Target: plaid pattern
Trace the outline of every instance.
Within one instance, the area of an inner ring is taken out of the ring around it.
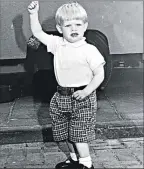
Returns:
[[[57,92],[56,92],[51,100],[50,105],[50,115],[52,119],[52,124],[53,136],[55,141],[61,141],[67,139],[68,139],[73,142],[87,142],[92,140],[95,139],[95,131],[94,131],[96,119],[97,104],[96,93],[95,91],[92,93],[84,99],[80,101],[77,100],[71,96],[67,96],[61,95]]]
[[[37,50],[40,44],[40,42],[33,34],[32,37],[30,37],[27,43],[28,46],[36,50],[36,48]]]

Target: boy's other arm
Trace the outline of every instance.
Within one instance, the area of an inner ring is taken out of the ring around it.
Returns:
[[[94,75],[92,80],[91,81],[83,90],[79,90],[73,93],[73,98],[74,96],[77,100],[81,100],[83,99],[89,95],[95,90],[97,89],[104,79],[104,68],[102,64],[100,66],[96,68],[93,72],[93,76]]]
[[[102,64],[94,70],[93,73],[94,76],[92,80],[84,89],[84,91],[86,94],[87,95],[91,94],[92,92],[98,88],[103,81],[104,79],[104,68]]]

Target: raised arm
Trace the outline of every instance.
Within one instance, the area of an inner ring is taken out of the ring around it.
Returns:
[[[48,34],[45,33],[42,29],[41,25],[39,21],[38,13],[39,9],[39,2],[37,1],[32,1],[28,7],[28,10],[30,14],[30,25],[32,33],[36,38],[44,44],[47,45]]]

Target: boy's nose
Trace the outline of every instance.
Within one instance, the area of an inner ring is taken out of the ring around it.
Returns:
[[[76,25],[72,25],[71,27],[72,31],[75,31],[76,29]]]

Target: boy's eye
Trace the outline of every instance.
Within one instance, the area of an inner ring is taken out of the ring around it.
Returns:
[[[76,24],[77,26],[81,26],[81,24]]]
[[[66,27],[70,27],[72,25],[69,24],[67,25],[64,26]]]

